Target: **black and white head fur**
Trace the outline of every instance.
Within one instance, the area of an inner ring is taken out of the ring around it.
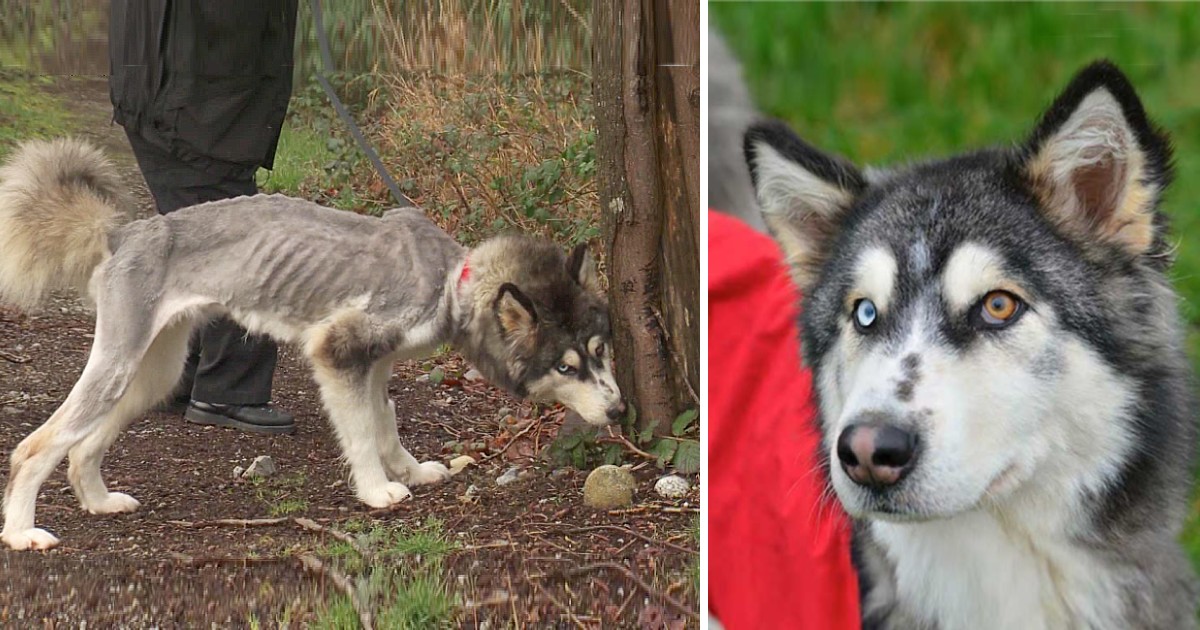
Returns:
[[[568,257],[552,243],[522,236],[508,236],[491,239],[472,251],[469,257],[471,300],[474,304],[474,315],[462,335],[467,338],[462,345],[476,349],[471,359],[486,377],[520,396],[535,400],[560,402],[594,425],[607,424],[625,412],[613,372],[609,315],[594,262],[584,245],[577,246]]]
[[[866,612],[897,627],[1167,627],[1193,627],[1196,596],[1191,569],[1175,539],[1185,515],[1196,440],[1192,395],[1176,298],[1167,277],[1172,251],[1159,201],[1172,178],[1171,149],[1164,133],[1150,122],[1129,80],[1111,63],[1098,62],[1082,70],[1053,103],[1024,143],[883,171],[866,171],[808,145],[779,122],[763,122],[747,131],[745,149],[766,223],[787,256],[803,294],[802,332],[805,358],[815,375],[831,482],[847,511],[872,523],[865,529],[886,552],[890,575],[871,576],[889,596],[867,604]]]

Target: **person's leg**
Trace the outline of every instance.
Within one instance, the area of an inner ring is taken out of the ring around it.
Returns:
[[[245,406],[267,404],[270,400],[273,374],[277,361],[277,345],[266,335],[251,335],[243,328],[226,317],[212,322],[200,331],[200,357],[195,369],[191,399],[211,404]],[[241,176],[224,177],[221,181],[184,191],[185,195],[199,203],[256,194],[257,190],[252,172]]]
[[[193,401],[186,414],[189,420],[205,424],[218,424],[273,433],[290,432],[294,429],[291,416],[268,407],[277,357],[277,346],[269,337],[251,334],[228,318],[221,318],[198,330],[193,340],[175,404]],[[253,170],[222,176],[210,174],[180,161],[165,151],[149,143],[135,133],[126,132],[160,215],[202,203],[257,193]]]

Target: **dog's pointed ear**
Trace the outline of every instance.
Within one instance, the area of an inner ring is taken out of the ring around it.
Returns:
[[[536,335],[537,317],[536,310],[531,299],[522,292],[513,283],[504,283],[499,289],[493,305],[493,309],[502,333],[507,340],[520,347],[527,347],[532,346]]]
[[[1046,215],[1069,237],[1086,243],[1098,240],[1112,243],[1134,256],[1150,253],[1161,236],[1156,211],[1161,194],[1171,179],[1171,147],[1164,133],[1151,124],[1131,83],[1115,65],[1103,60],[1084,68],[1047,110],[1025,147],[1024,172]]]
[[[744,144],[745,154],[765,223],[792,266],[793,276],[802,288],[806,288],[814,282],[847,210],[866,187],[866,181],[858,169],[844,159],[821,152],[796,136],[787,125],[777,120],[754,124],[746,132]]]
[[[569,275],[587,291],[597,294],[602,293],[600,283],[594,260],[590,254],[585,244],[579,244],[572,251],[567,262],[567,270]]]

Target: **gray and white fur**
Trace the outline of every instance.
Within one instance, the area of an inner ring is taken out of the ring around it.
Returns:
[[[865,174],[847,161],[812,148],[779,122],[757,124],[747,133],[745,148],[766,223],[787,255],[803,293],[802,331],[805,359],[814,375],[824,436],[823,454],[834,491],[857,523],[855,539],[867,627],[902,629],[1195,628],[1199,591],[1192,566],[1178,540],[1188,507],[1197,441],[1196,410],[1177,297],[1168,278],[1173,249],[1159,201],[1171,178],[1171,150],[1165,133],[1150,122],[1129,80],[1111,63],[1098,62],[1079,72],[1023,143]]]
[[[95,341],[82,375],[58,410],[14,450],[4,501],[5,520],[0,539],[12,549],[50,549],[59,540],[33,523],[37,491],[64,456],[69,456],[69,480],[82,506],[91,513],[128,512],[139,506],[130,495],[108,491],[99,473],[101,460],[124,426],[170,393],[180,377],[192,328],[225,313],[250,330],[302,348],[311,365],[359,500],[373,507],[387,507],[411,496],[408,486],[443,481],[449,473],[440,462],[418,462],[399,442],[394,405],[385,391],[394,360],[418,357],[444,343],[454,344],[491,381],[522,396],[562,402],[593,424],[606,424],[625,410],[612,372],[608,315],[592,259],[581,246],[568,256],[551,243],[524,236],[499,236],[468,250],[414,209],[398,209],[376,219],[278,195],[246,197],[203,204],[166,215],[126,223],[130,205],[111,164],[95,149],[77,140],[27,141],[0,169],[0,301],[32,309],[55,287],[83,287],[96,305]]]

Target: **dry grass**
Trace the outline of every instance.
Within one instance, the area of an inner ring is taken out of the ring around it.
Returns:
[[[514,72],[539,71],[554,68],[576,68],[587,63],[590,54],[590,25],[586,18],[590,11],[590,3],[585,0],[542,0],[526,4],[518,0],[480,0],[461,2],[418,1],[399,4],[384,0],[374,0],[373,5],[392,70],[431,70],[446,74],[476,74],[499,70]]]
[[[577,73],[466,77],[423,74],[389,77],[387,90],[378,91],[370,110],[378,112],[374,140],[394,177],[422,208],[451,233],[468,243],[512,227],[571,243],[590,240],[599,234],[598,200],[595,182],[594,130],[592,121],[588,78]],[[366,197],[385,200],[386,190],[375,173],[360,169],[366,176],[355,183]]]

